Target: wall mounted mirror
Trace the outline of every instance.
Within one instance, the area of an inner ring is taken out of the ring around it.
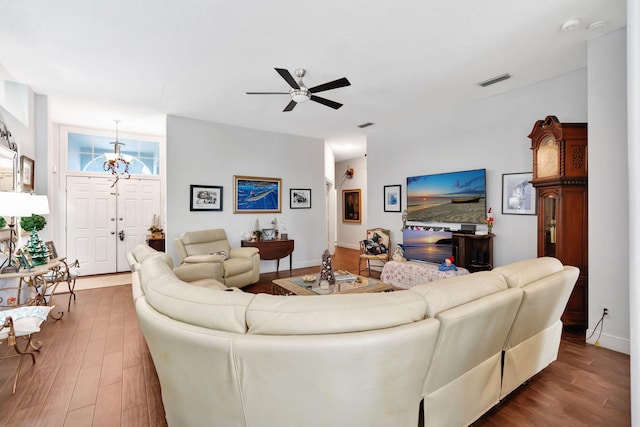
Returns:
[[[17,187],[17,146],[11,139],[11,134],[7,129],[5,123],[0,119],[0,191],[14,191]],[[10,238],[10,231],[7,225],[11,220],[10,218],[4,218],[4,221],[0,221],[0,242],[5,242]],[[4,243],[0,244],[0,250],[4,250]]]
[[[17,184],[17,148],[15,143],[11,141],[11,134],[6,127],[5,123],[0,118],[0,191],[14,191]]]

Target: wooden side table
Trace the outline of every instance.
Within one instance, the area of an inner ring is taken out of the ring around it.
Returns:
[[[159,238],[151,236],[147,236],[147,244],[152,248],[158,251],[163,252],[165,251],[165,238],[163,237]]]
[[[277,240],[259,241],[247,241],[245,240],[241,241],[241,247],[255,247],[259,249],[260,259],[263,260],[277,260],[277,273],[279,270],[279,259],[289,256],[290,268],[290,276],[292,273],[292,253],[294,250],[294,240],[285,240],[275,239]]]

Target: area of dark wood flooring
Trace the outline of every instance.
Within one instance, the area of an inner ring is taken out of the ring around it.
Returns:
[[[0,360],[0,426],[166,426],[160,388],[151,357],[139,329],[129,285],[78,291],[77,301],[60,321],[48,320],[36,336],[44,345],[36,356],[37,364],[26,363],[22,370],[16,393],[11,395],[13,377],[18,358]],[[474,424],[480,426],[630,426],[630,375],[629,356],[609,350],[585,344],[583,332],[564,331],[558,360],[513,393]],[[357,250],[338,248],[333,258],[333,268],[357,271]],[[270,293],[272,279],[290,276],[288,270],[262,274],[259,283],[246,287],[244,291]],[[318,273],[319,267],[294,270],[294,275]],[[66,310],[67,295],[57,295],[55,303]],[[12,350],[4,342],[0,347],[0,357],[11,354]]]

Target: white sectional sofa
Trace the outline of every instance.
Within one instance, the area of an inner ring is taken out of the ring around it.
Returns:
[[[514,381],[522,382],[552,362],[558,355],[560,316],[577,277],[577,270],[550,258],[528,260],[488,272],[475,273],[421,285],[408,290],[386,293],[315,296],[280,296],[246,293],[237,288],[196,287],[178,279],[162,256],[147,256],[132,273],[133,293],[139,321],[159,377],[168,425],[247,426],[417,426],[420,402],[424,399],[424,417],[426,426],[461,426],[470,424],[511,391]],[[500,363],[504,353],[510,361],[505,367],[510,377],[508,390],[502,392],[504,374]],[[547,308],[535,315],[541,300],[546,300]]]

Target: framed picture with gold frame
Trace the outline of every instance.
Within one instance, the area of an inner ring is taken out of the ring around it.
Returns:
[[[342,212],[343,212],[342,219],[343,222],[354,223],[361,223],[361,189],[349,189],[347,190],[343,190],[342,195],[342,203],[343,207]]]
[[[282,178],[270,178],[246,176],[234,176],[234,213],[281,213],[282,183]]]

